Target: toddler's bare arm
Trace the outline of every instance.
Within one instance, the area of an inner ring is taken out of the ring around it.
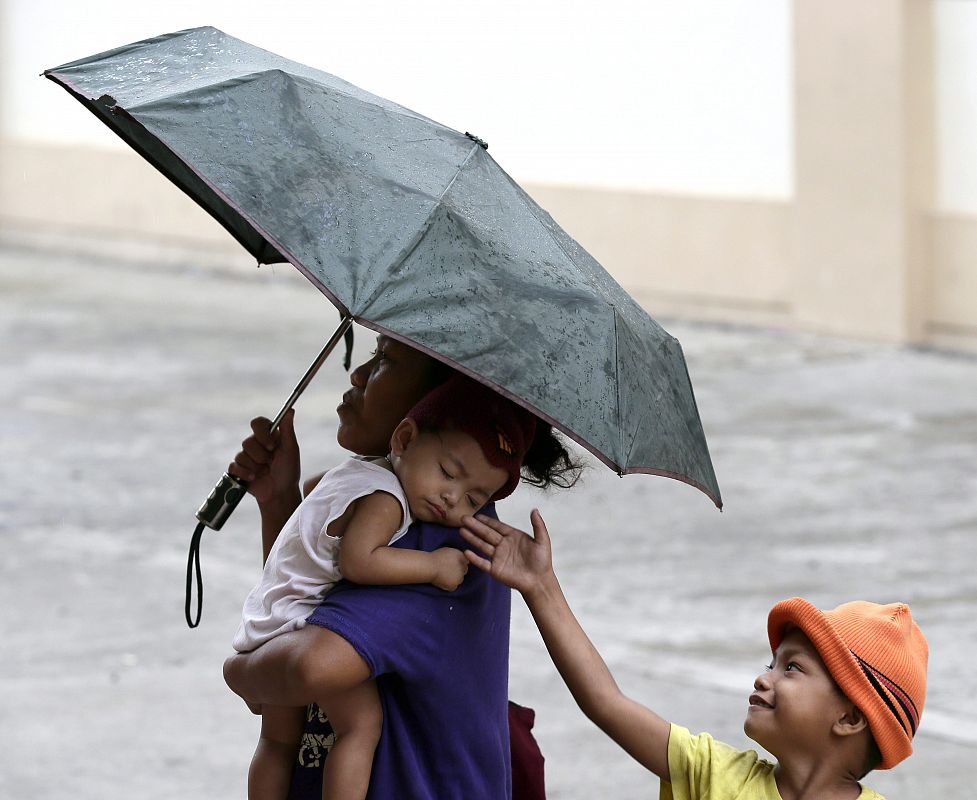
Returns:
[[[441,548],[432,552],[388,547],[389,542],[401,523],[402,512],[400,503],[390,494],[379,491],[357,500],[343,532],[340,547],[340,569],[344,577],[356,583],[376,585],[431,583],[445,590],[454,590],[461,583],[468,568],[468,562],[461,551],[451,548]]]

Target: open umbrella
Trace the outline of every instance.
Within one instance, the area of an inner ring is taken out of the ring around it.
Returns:
[[[680,479],[700,489],[720,508],[721,500],[681,347],[564,231],[488,156],[486,144],[334,77],[260,49],[207,26],[160,36],[47,70],[44,75],[61,85],[212,215],[261,263],[291,262],[332,301],[344,317],[333,344],[352,320],[405,342],[486,383],[545,419],[621,474],[640,471]],[[207,502],[197,517],[216,529],[243,492],[226,483]],[[279,418],[303,388],[300,383]]]

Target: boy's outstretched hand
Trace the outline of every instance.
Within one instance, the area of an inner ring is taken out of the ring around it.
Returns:
[[[533,536],[498,521],[481,516],[477,518],[465,517],[459,533],[475,549],[464,551],[469,561],[501,582],[521,592],[536,623],[555,665],[583,712],[639,762],[665,780],[669,780],[668,754],[669,724],[654,712],[625,696],[620,690],[602,658],[581,627],[566,601],[552,568],[550,538],[538,510],[531,513]]]
[[[537,509],[530,514],[534,535],[530,536],[522,531],[499,521],[481,515],[476,518],[465,517],[460,532],[465,541],[482,555],[467,549],[464,554],[472,564],[506,585],[527,595],[542,587],[546,580],[553,576],[550,539],[544,522]]]

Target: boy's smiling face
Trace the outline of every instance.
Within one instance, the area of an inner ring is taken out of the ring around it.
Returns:
[[[800,629],[794,628],[786,634],[775,653],[770,667],[756,678],[744,727],[748,736],[780,760],[789,753],[815,754],[827,745],[835,723],[849,712],[852,704],[837,686],[811,642]]]

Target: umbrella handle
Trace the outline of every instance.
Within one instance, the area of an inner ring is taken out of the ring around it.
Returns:
[[[195,514],[199,523],[191,540],[187,571],[186,616],[188,625],[193,628],[199,623],[202,601],[202,581],[199,558],[199,547],[200,537],[204,526],[216,531],[221,529],[247,491],[248,482],[225,473]],[[273,421],[271,431],[276,429],[285,415],[293,406],[337,344],[345,335],[352,325],[353,319],[350,314],[344,313],[339,325],[297,385]],[[190,604],[192,576],[195,571],[198,588],[198,598],[196,620],[191,621]]]
[[[220,530],[246,492],[247,482],[225,473],[196,513],[197,520],[213,530]],[[337,344],[352,324],[352,315],[344,314],[339,325],[297,385],[273,421],[270,430],[274,432],[286,414],[293,406]]]
[[[196,519],[205,526],[218,532],[247,492],[248,482],[234,477],[225,472],[196,513]]]

